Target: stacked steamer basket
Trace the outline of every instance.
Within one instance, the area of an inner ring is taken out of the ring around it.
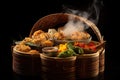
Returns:
[[[12,63],[13,71],[17,74],[23,76],[32,76],[36,75],[40,76],[41,72],[41,68],[39,67],[41,67],[41,63],[40,54],[38,53],[33,54],[20,51],[18,51],[14,46],[13,48],[12,52],[13,50],[12,55]]]
[[[104,60],[105,56],[105,53],[104,55],[105,51],[105,41],[103,39],[103,37],[102,37],[100,32],[96,25],[90,21],[82,17],[79,17],[80,20],[84,22],[93,30],[97,37],[99,41],[95,41],[93,42],[98,42],[100,46],[99,47],[97,51],[95,52],[89,53],[85,53],[82,55],[78,55],[76,61],[76,76],[79,78],[91,78],[96,76],[100,73],[103,73],[104,71],[104,67],[105,69],[104,65],[105,61],[104,62],[105,58]]]
[[[74,56],[75,57],[62,58],[52,57],[48,57],[44,55],[41,54],[41,65],[42,63],[41,68],[42,74],[42,78],[46,80],[76,80],[75,71],[75,63],[76,57]]]
[[[65,58],[51,57],[45,55],[41,53],[33,55],[27,54],[25,54],[21,52],[14,50],[14,47],[13,50],[13,70],[18,73],[22,74],[24,73],[29,74],[33,73],[38,74],[42,73],[43,77],[43,79],[58,80],[75,80],[77,76],[77,78],[90,78],[95,77],[100,73],[104,72],[105,48],[104,46],[105,42],[102,37],[99,30],[95,24],[83,17],[72,14],[66,13],[54,13],[56,14],[51,14],[39,19],[33,26],[29,35],[29,37],[32,37],[33,33],[38,30],[48,31],[48,29],[53,28],[57,29],[58,27],[67,23],[69,19],[69,16],[71,16],[75,18],[75,19],[83,22],[91,28],[96,35],[98,39],[99,40],[94,42],[96,42],[100,45],[97,51],[93,53],[85,53],[81,55],[74,56]],[[29,62],[33,62],[31,63],[29,65]],[[29,72],[30,71],[32,72]]]

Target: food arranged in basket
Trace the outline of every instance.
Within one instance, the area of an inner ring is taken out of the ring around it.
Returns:
[[[75,31],[68,36],[64,35],[64,33],[60,26],[58,29],[58,30],[51,28],[50,30],[49,28],[47,32],[46,32],[42,30],[38,30],[33,33],[32,37],[26,37],[21,41],[16,42],[16,44],[15,48],[19,51],[31,53],[42,53],[50,57],[58,57],[63,58],[79,55],[81,55],[85,53],[92,53],[97,51],[97,46],[99,46],[99,43],[94,41],[92,41],[92,38],[89,33],[88,33],[84,31],[78,32],[80,31]]]
[[[30,32],[29,36],[20,41],[16,41],[14,46],[12,55],[13,57],[13,71],[19,74],[24,75],[42,75],[42,77],[46,80],[76,80],[76,78],[81,79],[96,77],[99,73],[104,72],[105,48],[105,42],[99,30],[95,24],[83,17],[71,14],[65,13],[54,13],[56,14],[51,14],[39,19],[33,26]],[[74,28],[71,29],[71,25],[68,25],[69,20],[69,16],[73,16],[70,19],[75,19],[75,21],[71,20],[76,23],[80,21],[81,22],[90,28],[94,33],[98,40],[99,41],[94,40],[94,36],[88,31],[90,30],[83,29],[82,25],[79,26],[73,25],[73,27],[78,27],[73,30]],[[65,27],[67,23],[67,30]]]

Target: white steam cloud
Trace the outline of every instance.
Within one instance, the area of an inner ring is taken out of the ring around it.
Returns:
[[[81,11],[78,9],[79,10],[67,8],[64,4],[63,8],[67,10],[64,10],[68,13],[71,13],[79,16],[84,17],[91,21],[95,24],[97,24],[99,19],[100,11],[101,6],[103,6],[103,4],[101,0],[93,0],[92,4],[88,7],[88,9],[84,11]],[[73,17],[69,16],[69,20],[67,24],[65,25],[64,30],[65,31],[63,31],[66,36],[70,35],[72,32],[77,31],[84,31],[90,27],[88,26],[83,23],[79,21],[75,21],[75,19]]]
[[[71,16],[69,16],[70,20],[69,19],[68,23],[65,24],[63,32],[64,32],[65,36],[69,36],[74,32],[80,31],[84,31],[85,29],[84,24],[83,23],[79,21],[75,21],[73,17]]]
[[[99,20],[100,13],[100,9],[101,9],[103,5],[103,1],[101,0],[92,0],[94,1],[90,4],[92,5],[89,5],[87,9],[83,10],[82,10],[78,8],[79,9],[74,9],[74,5],[73,7],[72,5],[73,8],[69,8],[65,5],[63,5],[63,7],[67,13],[71,13],[76,15],[84,17],[91,21],[95,24],[97,24]]]

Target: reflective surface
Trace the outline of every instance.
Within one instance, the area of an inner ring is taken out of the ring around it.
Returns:
[[[102,74],[101,72],[98,76],[88,79],[77,79],[77,76],[76,79],[71,79],[74,80],[115,80],[113,79],[118,80],[119,78],[119,68],[115,67],[112,69],[106,67],[106,69]],[[44,79],[42,75],[34,76],[25,76],[17,74],[14,72],[12,72],[13,76],[12,75],[12,79],[17,80],[50,80],[48,79],[47,78],[46,76]],[[57,77],[54,75],[53,76],[55,79],[56,80]],[[58,78],[58,80],[59,80],[59,79]]]
[[[12,79],[19,80],[32,80],[30,79],[35,80],[62,80],[56,77],[55,76],[54,74],[54,79],[43,78],[42,76],[25,76],[19,75],[15,73],[13,73],[14,78]],[[104,73],[102,73],[97,76],[92,78],[86,79],[76,79],[78,78],[74,79],[61,79],[64,80],[105,80],[104,77]]]

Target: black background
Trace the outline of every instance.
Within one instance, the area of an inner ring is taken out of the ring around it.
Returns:
[[[68,7],[75,6],[71,8],[78,9],[86,9],[88,6],[93,0],[78,0],[80,1],[74,0],[51,0],[47,1],[45,0],[41,0],[37,2],[35,1],[27,1],[29,2],[20,1],[8,2],[10,1],[3,2],[3,4],[1,14],[1,19],[2,23],[0,29],[0,34],[2,37],[0,41],[1,42],[0,51],[1,49],[0,58],[0,62],[1,62],[0,66],[1,78],[0,80],[11,79],[13,79],[14,78],[12,70],[12,62],[11,47],[13,43],[13,40],[20,40],[24,38],[26,36],[28,36],[31,29],[35,22],[40,18],[46,15],[48,15],[52,13],[64,12],[62,5],[67,5]],[[103,0],[103,4],[100,14],[99,20],[97,25],[101,32],[104,36],[104,38],[107,42],[106,43],[105,64],[105,67],[104,80],[114,80],[119,79],[120,74],[119,73],[120,69],[119,68],[119,53],[120,55],[119,48],[119,8],[116,1],[108,0]],[[20,80],[22,79],[17,79]]]

